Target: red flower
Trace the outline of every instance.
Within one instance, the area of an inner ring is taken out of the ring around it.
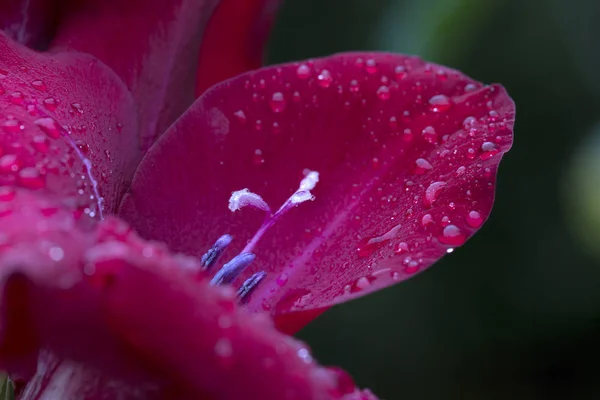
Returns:
[[[294,332],[330,306],[406,279],[465,242],[482,224],[492,209],[497,164],[512,142],[514,104],[500,85],[484,86],[456,71],[411,57],[388,54],[345,54],[242,73],[259,65],[257,54],[278,1],[220,1],[184,0],[155,3],[140,0],[30,1],[11,0],[0,5],[0,10],[0,122],[0,269],[3,279],[0,339],[0,367],[27,383],[20,398],[63,398],[67,399],[141,398],[372,399],[370,392],[360,392],[344,372],[317,366],[305,346],[274,329],[271,316],[281,332]],[[233,213],[225,207],[229,199],[232,211],[247,203],[259,209]],[[111,214],[120,214],[149,243]],[[219,255],[231,261],[217,269]],[[17,42],[47,51],[36,53]]]

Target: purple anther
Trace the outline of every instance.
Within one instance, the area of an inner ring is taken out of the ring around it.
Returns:
[[[246,267],[250,265],[255,259],[255,255],[251,253],[243,253],[236,256],[223,266],[213,277],[210,283],[212,285],[216,285],[229,284],[244,271]]]
[[[201,259],[201,263],[203,270],[209,270],[218,260],[224,251],[227,246],[231,243],[232,239],[230,235],[226,234],[221,236],[209,250],[203,255]]]
[[[268,273],[261,271],[254,274],[244,282],[237,292],[237,297],[240,304],[243,304],[247,302],[251,293],[256,287],[264,278]]]

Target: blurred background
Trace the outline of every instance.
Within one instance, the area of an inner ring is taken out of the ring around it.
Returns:
[[[273,63],[320,56],[347,50],[382,50],[416,54],[430,61],[449,65],[482,82],[502,82],[517,103],[515,144],[500,166],[496,205],[489,221],[473,239],[428,271],[407,282],[356,301],[333,308],[298,334],[311,345],[317,358],[324,364],[340,365],[351,373],[360,386],[371,388],[384,399],[600,399],[600,43],[600,1],[588,0],[286,0],[272,36],[269,61]]]

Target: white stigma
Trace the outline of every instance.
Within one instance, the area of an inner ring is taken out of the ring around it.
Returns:
[[[234,212],[246,206],[251,206],[263,210],[270,214],[271,210],[267,203],[262,199],[262,197],[252,192],[251,192],[247,188],[233,192],[229,200],[229,209]]]

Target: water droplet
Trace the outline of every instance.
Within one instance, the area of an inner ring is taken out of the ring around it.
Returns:
[[[403,132],[403,140],[406,142],[410,142],[413,138],[413,134],[411,130],[412,129],[406,128]]]
[[[397,118],[395,116],[391,116],[389,119],[389,120],[388,124],[391,129],[396,129],[398,126],[397,122]]]
[[[14,104],[22,104],[24,99],[23,94],[23,93],[19,91],[15,91],[10,94],[10,101]]]
[[[46,84],[41,80],[35,80],[31,82],[31,86],[38,90],[45,91],[47,88]]]
[[[404,66],[398,65],[400,66],[396,66],[394,71],[397,79],[400,80],[404,79],[407,75],[406,69]]]
[[[49,143],[48,139],[46,135],[38,134],[39,135],[35,135],[32,139],[32,145],[38,152],[45,153],[48,151],[49,147]]]
[[[377,64],[375,60],[373,59],[367,59],[365,63],[365,69],[369,74],[373,74],[377,72]]]
[[[29,189],[40,189],[45,187],[45,180],[43,176],[39,174],[38,170],[32,167],[28,167],[22,169],[19,173],[19,181],[20,185]]]
[[[472,148],[468,148],[467,151],[467,158],[469,159],[473,159],[475,158],[477,154],[476,150]]]
[[[371,285],[371,283],[367,277],[362,277],[358,279],[355,285],[357,289],[362,290],[366,289],[367,288]]]
[[[475,211],[470,211],[467,216],[466,221],[468,225],[474,228],[478,228],[482,225],[483,221],[483,217],[482,216],[479,212]]]
[[[52,139],[58,139],[61,135],[58,125],[54,119],[45,117],[46,118],[40,118],[34,121],[34,124],[38,126],[45,133]]]
[[[377,97],[381,100],[388,100],[390,97],[390,91],[388,86],[383,85],[379,87],[377,91]]]
[[[333,78],[331,76],[330,72],[327,70],[322,70],[320,74],[319,74],[317,78],[320,86],[324,88],[328,88],[331,84],[333,82]]]
[[[433,96],[429,100],[430,110],[433,112],[439,113],[448,111],[452,106],[452,100],[446,95],[441,94]]]
[[[433,222],[433,218],[431,214],[424,214],[421,220],[421,225],[424,227],[426,227],[432,224]]]
[[[442,234],[438,239],[441,243],[454,246],[459,246],[465,243],[466,237],[462,231],[456,225],[450,224],[444,228]]]
[[[258,149],[256,149],[254,153],[253,159],[253,163],[256,165],[260,165],[264,164],[265,160],[263,156],[262,150]]]
[[[481,147],[482,153],[479,157],[483,160],[486,160],[493,157],[494,156],[499,153],[499,151],[498,147],[495,143],[491,142],[484,142]]]
[[[435,201],[439,196],[442,190],[446,186],[446,182],[441,181],[437,181],[430,184],[425,191],[424,203],[426,207],[431,207]]]
[[[71,106],[72,110],[78,114],[80,115],[84,112],[81,104],[79,103],[72,103]]]
[[[311,70],[309,66],[305,64],[301,64],[297,69],[296,72],[298,78],[301,79],[306,79],[310,76],[311,72]]]
[[[246,122],[246,114],[241,110],[237,110],[237,111],[232,114],[235,116],[235,117],[241,124],[245,124]]]
[[[465,93],[471,92],[477,89],[477,85],[473,83],[469,83],[465,85],[464,90]]]
[[[15,133],[23,130],[24,128],[20,121],[14,119],[10,119],[6,121],[2,124],[4,131],[8,133]]]
[[[0,158],[0,171],[9,172],[16,172],[22,167],[22,163],[18,156],[14,154],[6,154]]]
[[[415,161],[416,167],[414,171],[415,174],[420,175],[425,173],[433,168],[431,164],[425,159],[421,158],[420,158]]]
[[[43,104],[44,102],[44,105],[48,110],[53,111],[57,109],[58,105],[58,103],[56,99],[51,97],[44,99]]]
[[[395,254],[397,254],[399,255],[407,253],[409,251],[409,247],[407,243],[405,242],[399,242],[395,249]]]
[[[349,86],[350,93],[351,92],[355,93],[359,92],[360,88],[360,85],[357,80],[351,80]]]
[[[436,144],[438,140],[438,138],[437,134],[435,130],[432,126],[426,126],[422,131],[422,135],[423,137],[427,142],[432,144]]]
[[[283,93],[279,92],[274,92],[270,101],[270,106],[273,112],[277,113],[282,112],[285,108],[286,104]]]

